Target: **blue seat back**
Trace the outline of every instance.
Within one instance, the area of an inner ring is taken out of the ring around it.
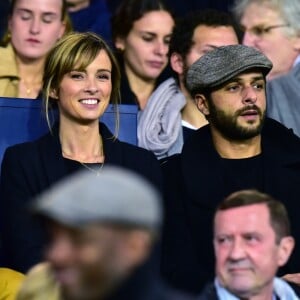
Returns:
[[[32,141],[49,131],[46,120],[42,111],[42,100],[37,100],[14,98],[0,98],[0,163],[1,163],[4,152],[8,146],[27,141]],[[120,118],[120,122],[118,138],[123,141],[136,145],[137,143],[137,107],[133,105],[123,105],[119,105]],[[101,118],[101,121],[107,125],[110,130],[114,133],[115,129],[115,115],[113,106],[109,105],[105,113]]]

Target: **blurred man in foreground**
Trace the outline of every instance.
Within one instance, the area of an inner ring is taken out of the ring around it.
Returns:
[[[34,211],[46,220],[49,230],[50,240],[46,250],[46,258],[48,262],[38,265],[31,270],[21,289],[18,299],[41,299],[46,295],[55,299],[73,300],[112,299],[177,299],[168,297],[167,293],[157,275],[156,254],[151,253],[155,241],[159,233],[160,224],[162,220],[161,201],[159,194],[150,184],[131,172],[120,169],[105,168],[98,176],[92,173],[80,173],[61,182],[40,196],[34,204]]]

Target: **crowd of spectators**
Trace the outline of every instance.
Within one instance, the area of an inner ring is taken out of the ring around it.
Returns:
[[[0,188],[0,283],[7,286],[1,291],[5,299],[41,299],[43,292],[57,300],[112,300],[299,299],[300,273],[300,228],[298,219],[300,186],[300,103],[299,99],[300,31],[300,0],[217,0],[213,1],[149,0],[8,0],[0,3],[0,96],[15,101],[39,101],[43,109],[42,113],[49,131],[36,140],[5,147],[1,165]],[[118,139],[119,109],[122,105],[136,108],[136,129],[137,145],[129,144]],[[102,118],[109,106],[114,112],[115,131],[109,130]]]

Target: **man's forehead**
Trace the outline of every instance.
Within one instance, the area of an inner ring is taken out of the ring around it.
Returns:
[[[259,71],[248,70],[244,72],[239,74],[233,78],[228,81],[227,83],[230,82],[245,80],[259,80],[264,79],[264,77],[263,73]]]
[[[223,210],[219,210],[216,214],[215,219],[215,223],[218,224],[223,223],[227,223],[229,219],[230,220],[229,224],[233,224],[237,223],[241,224],[245,223],[246,224],[250,221],[254,223],[255,222],[265,223],[263,222],[265,221],[269,222],[269,211],[267,205],[263,203],[259,203],[261,204],[254,204],[243,206],[230,208]]]
[[[262,22],[263,23],[275,20],[278,21],[281,16],[280,11],[273,6],[269,3],[265,2],[261,3],[257,2],[250,3],[246,8],[245,11],[240,20],[242,24],[246,23],[248,24],[249,23],[253,25],[262,25]],[[259,5],[259,9],[257,9],[258,7]]]

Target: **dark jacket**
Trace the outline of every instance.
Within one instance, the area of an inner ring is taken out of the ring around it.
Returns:
[[[199,296],[194,300],[219,300],[216,289],[214,285],[215,284],[207,284]],[[299,287],[294,284],[289,283],[291,284],[290,285],[293,289],[297,296],[300,296],[299,291],[300,293]],[[276,296],[276,300],[280,300],[280,297]]]
[[[166,218],[163,239],[162,270],[165,278],[174,286],[191,292],[198,293],[206,283],[212,281],[214,277],[214,254],[212,242],[212,224],[214,211],[218,203],[231,193],[230,186],[226,185],[220,171],[222,167],[221,160],[213,145],[209,125],[200,128],[185,144],[181,155],[173,156],[162,164],[165,181],[165,189],[166,195],[165,200]],[[284,203],[287,208],[291,222],[292,234],[296,240],[296,247],[287,265],[280,273],[294,273],[300,271],[300,224],[299,219],[300,203],[299,199],[300,191],[300,139],[289,130],[279,123],[271,119],[266,119],[262,134],[262,174],[256,174],[262,178],[262,192],[266,192]],[[242,182],[239,189],[250,188],[246,182]]]
[[[58,135],[58,128],[56,128],[53,135],[48,134],[33,142],[29,142],[9,147],[4,154],[2,165],[0,188],[0,232],[2,240],[2,250],[8,259],[1,265],[23,272],[27,271],[33,265],[41,261],[43,245],[45,241],[45,235],[44,228],[39,220],[35,220],[27,210],[26,208],[31,199],[59,180],[75,171],[68,169],[62,156],[60,143]],[[101,124],[100,131],[103,139],[105,158],[105,165],[115,165],[130,169],[144,176],[159,188],[161,184],[161,173],[158,162],[153,154],[146,150],[117,140],[112,140],[112,135],[104,124]],[[78,162],[78,170],[82,167]]]

